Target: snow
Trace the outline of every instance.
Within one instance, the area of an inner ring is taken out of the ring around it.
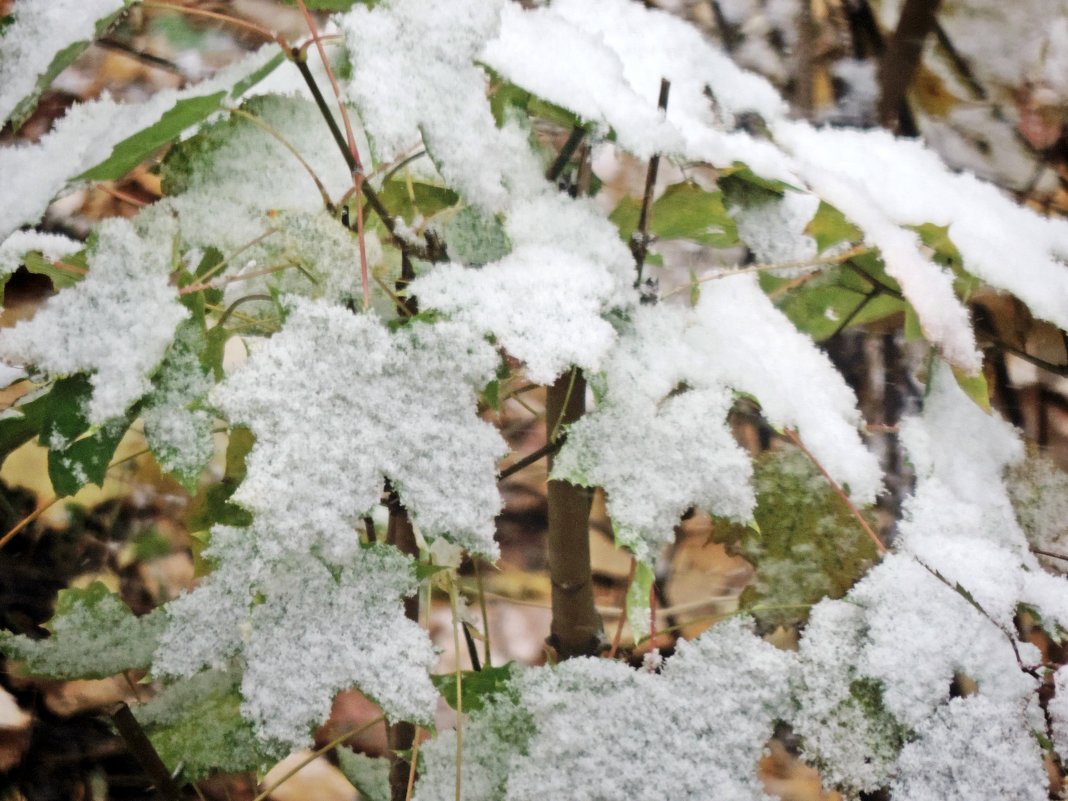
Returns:
[[[96,38],[96,22],[122,9],[127,3],[123,0],[20,0],[13,10],[15,20],[5,29],[0,41],[0,122],[6,122],[19,103],[36,92],[38,80],[44,76],[56,55],[69,46],[79,42],[87,42]]]
[[[60,260],[83,249],[84,244],[63,235],[32,231],[15,231],[0,243],[0,276],[12,273],[21,265],[25,254],[31,252],[39,252],[50,261]]]
[[[161,467],[177,476],[184,485],[195,488],[198,476],[214,455],[213,417],[203,409],[190,407],[204,401],[214,382],[200,362],[200,355],[206,347],[205,334],[198,323],[188,321],[178,329],[171,348],[153,381],[155,389],[148,397],[142,415],[147,441]]]
[[[477,392],[494,377],[498,357],[481,336],[460,323],[413,323],[392,334],[379,321],[324,302],[294,299],[282,332],[253,348],[248,364],[217,387],[210,399],[233,424],[247,424],[258,439],[249,457],[247,476],[233,498],[263,520],[271,520],[274,533],[260,543],[266,551],[279,554],[321,550],[329,559],[343,558],[357,546],[350,529],[380,501],[384,479],[389,478],[422,534],[429,539],[444,536],[476,553],[495,556],[494,519],[501,505],[496,486],[496,462],[507,450],[495,429],[476,415]]]
[[[965,269],[996,288],[1014,293],[1038,316],[1064,328],[1068,326],[1068,221],[1043,217],[1011,200],[994,186],[967,174],[952,174],[934,152],[915,141],[894,138],[885,132],[812,128],[802,123],[783,123],[773,128],[777,141],[797,159],[801,172],[812,188],[864,230],[867,240],[881,249],[888,273],[900,282],[909,301],[916,309],[927,336],[942,346],[948,359],[970,369],[979,366],[965,310],[952,296],[951,277],[919,253],[916,236],[897,227],[928,223],[949,228],[948,235],[961,254]]]
[[[250,530],[215,526],[206,556],[219,565],[203,585],[167,606],[168,622],[153,661],[153,671],[162,676],[194,677],[201,668],[223,669],[236,657],[244,667],[241,685],[242,715],[252,723],[258,737],[271,748],[301,748],[310,744],[313,727],[327,719],[334,694],[355,685],[377,702],[391,719],[428,723],[432,717],[436,694],[428,675],[438,656],[420,626],[405,617],[400,598],[413,592],[416,584],[410,560],[388,546],[356,547],[344,558],[325,562],[308,553],[279,557],[261,544],[283,533],[272,518],[259,518]],[[356,540],[352,529],[336,532]]]
[[[969,801],[980,798],[1010,798],[1022,801],[1041,801],[1048,798],[1048,778],[1038,743],[1027,727],[1019,706],[998,704],[981,695],[973,697],[953,699],[919,728],[916,739],[905,746],[898,761],[897,772],[892,785],[892,796],[895,801]]]
[[[38,142],[0,148],[0,185],[5,186],[5,202],[0,205],[0,237],[5,237],[22,224],[36,222],[44,213],[52,199],[77,176],[107,159],[115,146],[129,137],[155,123],[181,99],[201,97],[228,90],[237,82],[261,67],[274,55],[273,46],[265,48],[224,69],[210,79],[183,90],[162,90],[143,103],[118,103],[106,96],[94,101],[72,106],[49,133]]]
[[[53,378],[89,371],[94,391],[87,410],[90,422],[97,425],[122,414],[151,387],[150,376],[163,359],[179,323],[188,315],[169,282],[174,228],[164,225],[153,230],[140,231],[127,220],[117,218],[103,221],[97,228],[97,241],[89,255],[89,270],[85,279],[48,300],[32,318],[0,332],[0,358],[11,364],[30,365]]]
[[[547,797],[591,801],[620,799],[655,781],[658,795],[682,799],[716,798],[725,801],[762,801],[767,798],[756,775],[756,766],[773,731],[775,721],[788,711],[785,676],[792,670],[793,656],[770,645],[750,633],[751,619],[737,618],[719,624],[692,643],[684,643],[659,674],[633,670],[616,661],[587,658],[520,672],[505,693],[486,709],[469,717],[463,728],[463,797],[469,801],[530,801]],[[454,797],[455,736],[449,731],[421,749],[427,765],[415,796],[416,801],[436,801]]]

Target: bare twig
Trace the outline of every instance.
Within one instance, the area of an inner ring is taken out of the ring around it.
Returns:
[[[636,269],[635,288],[641,287],[643,277],[643,269],[649,247],[648,226],[658,172],[660,157],[658,153],[653,155],[649,162],[637,228],[631,237],[631,249],[635,259]],[[662,112],[666,112],[671,83],[665,78],[661,78],[658,107]]]
[[[126,703],[121,701],[111,709],[110,716],[130,751],[140,764],[158,792],[167,801],[182,801],[181,788],[171,776],[155,748]]]

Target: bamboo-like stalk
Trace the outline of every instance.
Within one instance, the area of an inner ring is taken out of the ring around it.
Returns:
[[[549,480],[547,493],[549,526],[548,535],[548,557],[552,591],[552,620],[549,644],[555,649],[558,659],[596,655],[606,647],[603,624],[594,604],[589,538],[590,490],[563,481]],[[581,372],[577,371],[562,375],[547,391],[547,423],[557,429],[580,419],[585,410],[586,382]]]

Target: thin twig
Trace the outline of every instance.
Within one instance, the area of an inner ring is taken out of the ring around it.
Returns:
[[[22,530],[36,520],[61,499],[59,496],[55,496],[43,505],[39,507],[20,521],[11,529],[0,538],[0,550]]]
[[[585,128],[576,125],[572,130],[553,162],[547,170],[545,176],[547,180],[555,183],[558,179],[586,134]]]
[[[498,481],[502,481],[514,474],[537,462],[541,459],[554,453],[560,449],[566,440],[566,432],[553,440],[504,469],[498,474]],[[518,401],[518,398],[513,398]]]
[[[616,628],[610,649],[607,655],[606,659],[614,659],[619,647],[625,620],[625,613],[619,615]],[[637,562],[636,558],[631,557],[631,562],[626,583],[626,590],[629,594],[630,587],[636,575]]]
[[[339,85],[322,43],[316,24],[303,0],[296,0],[298,6],[314,41],[323,66],[330,82],[345,129],[347,150],[351,153],[353,162],[351,168],[353,182],[357,195],[361,195],[365,179],[364,172],[348,111],[343,101]],[[357,204],[357,232],[364,311],[368,310],[371,304],[369,271],[367,261],[362,204]]]
[[[201,276],[199,276],[201,283],[206,283],[208,280],[221,271],[234,259],[272,235],[279,233],[280,229],[273,228],[269,228],[262,234],[239,247],[235,252],[224,258],[220,262],[209,269]]]
[[[149,204],[123,191],[104,183],[100,183],[95,187],[116,199],[138,208],[142,208]]]
[[[226,276],[213,281],[189,285],[179,290],[179,295],[184,296],[201,291],[221,288],[226,285],[268,275],[290,269],[301,269],[300,265],[294,262],[276,265],[233,275]]]
[[[888,549],[863,516],[860,511],[836,481],[830,475],[824,467],[807,448],[794,430],[786,429],[785,434],[806,456],[826,479],[837,495],[841,498],[874,545],[879,555],[885,555]]]
[[[130,751],[152,781],[157,792],[168,801],[182,801],[181,788],[171,776],[155,748],[126,703],[120,702],[111,709],[110,716]]]
[[[410,765],[405,797],[405,801],[411,801],[414,786],[420,742],[420,727],[416,725],[413,739],[412,754]]]
[[[343,742],[386,720],[385,716],[381,715],[370,721],[348,730],[307,756],[297,765],[269,787],[265,789],[252,800],[254,801],[263,801],[283,784],[316,759],[335,748]]]
[[[233,315],[238,307],[244,303],[254,301],[272,301],[273,299],[270,295],[258,293],[244,296],[233,301],[225,310],[214,327],[222,328],[231,315]]]
[[[195,7],[153,0],[144,0],[141,5],[147,8],[167,9],[194,16],[198,16],[223,21],[227,23],[256,33],[265,39],[276,42],[286,51],[290,50],[288,43],[281,35],[250,21],[222,13]]]
[[[635,259],[637,272],[634,285],[637,289],[642,284],[644,264],[648,253],[649,239],[647,231],[658,172],[660,157],[658,153],[653,155],[649,162],[643,196],[637,228],[631,238],[631,248]],[[665,78],[661,78],[658,106],[661,112],[666,112],[671,83]]]
[[[734,276],[785,269],[794,269],[836,265],[848,262],[858,256],[872,252],[872,248],[864,245],[857,245],[841,253],[818,256],[811,259],[787,261],[774,263],[764,263],[723,269],[711,274],[692,281],[665,294],[664,298],[686,291],[690,291],[697,285]]]

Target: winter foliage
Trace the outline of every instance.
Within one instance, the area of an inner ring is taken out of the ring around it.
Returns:
[[[101,481],[122,431],[138,416],[159,466],[194,491],[214,454],[216,428],[253,441],[205,524],[209,573],[197,587],[142,618],[98,585],[61,596],[48,639],[4,634],[0,649],[39,675],[95,678],[145,667],[164,689],[136,712],[168,764],[186,763],[186,779],[218,770],[260,769],[287,751],[309,745],[338,691],[357,686],[392,720],[432,725],[439,696],[429,676],[438,654],[403,605],[433,573],[457,567],[439,556],[449,548],[493,560],[499,462],[509,451],[487,413],[510,370],[539,385],[585,372],[594,408],[561,432],[552,478],[604,490],[616,538],[649,572],[683,515],[695,508],[750,530],[727,538],[762,570],[754,591],[769,607],[789,573],[795,531],[761,532],[757,521],[787,485],[849,577],[817,582],[796,651],[777,648],[753,631],[781,618],[757,610],[722,621],[643,671],[597,656],[513,671],[510,680],[425,746],[416,801],[452,798],[458,780],[468,801],[623,798],[652,782],[665,798],[764,801],[755,768],[777,727],[790,726],[826,784],[854,796],[888,787],[893,800],[1046,798],[1043,740],[1068,759],[1068,680],[1058,670],[1052,702],[1039,704],[1047,667],[1014,626],[1024,608],[1057,639],[1068,629],[1068,587],[1032,550],[1064,550],[1065,476],[1027,451],[1016,430],[961,389],[984,365],[960,280],[1010,293],[1042,320],[1068,327],[1068,225],[1017,205],[992,185],[949,168],[925,146],[881,132],[815,126],[793,119],[778,92],[678,18],[627,0],[560,0],[530,8],[504,0],[386,0],[334,15],[342,92],[365,163],[356,183],[314,98],[287,70],[265,94],[241,98],[279,62],[269,46],[201,83],[126,105],[106,97],[71,109],[38,143],[0,147],[0,281],[29,260],[75,260],[82,243],[29,229],[62,191],[123,173],[171,142],[161,169],[166,196],[131,220],[104,220],[85,244],[85,262],[32,317],[0,332],[0,373],[30,377],[40,390],[0,416],[0,433],[48,446],[67,485]],[[878,558],[840,538],[854,507],[874,505],[885,484],[852,389],[814,340],[816,331],[775,298],[784,281],[821,287],[818,271],[853,269],[894,300],[930,346],[923,410],[900,426],[915,482],[890,549]],[[19,1],[0,48],[0,117],[9,117],[59,56],[124,4]],[[538,113],[581,132],[596,158],[622,153],[688,170],[655,192],[653,227],[639,231],[635,200],[603,205],[592,179],[567,164],[546,180],[560,146],[548,146]],[[731,430],[740,402],[753,406],[766,426],[805,443],[771,467],[754,463]],[[367,534],[383,501],[408,513],[421,553],[415,558]],[[348,757],[349,769],[381,788],[383,766]],[[353,197],[364,178],[393,217]],[[734,269],[743,248],[767,264]],[[677,253],[713,254],[694,270]],[[667,109],[657,108],[662,79],[671,82]]]

